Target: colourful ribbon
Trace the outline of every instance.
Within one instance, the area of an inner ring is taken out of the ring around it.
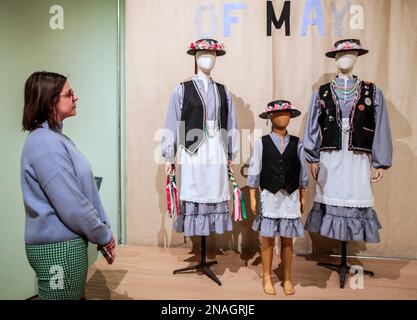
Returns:
[[[180,214],[178,197],[178,193],[177,191],[175,175],[171,173],[167,176],[166,192],[167,202],[167,207],[169,216],[172,218],[173,215],[179,216]]]
[[[235,221],[239,221],[246,220],[246,211],[245,207],[243,194],[238,186],[238,185],[234,177],[234,173],[232,169],[229,167],[228,173],[230,180],[232,183],[234,189],[233,193],[234,215],[234,219]]]

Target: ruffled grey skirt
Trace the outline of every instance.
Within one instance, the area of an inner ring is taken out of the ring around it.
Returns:
[[[288,218],[271,218],[262,216],[262,214],[257,214],[251,228],[255,231],[259,231],[262,237],[268,237],[273,238],[279,235],[279,236],[283,237],[292,238],[298,237],[296,238],[304,237],[304,233],[303,226],[301,219],[299,218],[292,219]]]
[[[376,243],[380,242],[379,231],[382,227],[379,221],[376,213],[371,207],[365,208],[356,208],[337,206],[328,205],[316,202],[315,201],[313,207],[310,212],[305,225],[305,229],[310,232],[316,233],[329,238],[344,241],[363,241],[371,243]]]
[[[185,236],[207,236],[212,233],[222,234],[233,229],[232,221],[230,215],[228,205],[228,201],[217,203],[199,203],[183,201],[181,203],[181,213],[174,222],[174,228],[176,232],[184,233]]]

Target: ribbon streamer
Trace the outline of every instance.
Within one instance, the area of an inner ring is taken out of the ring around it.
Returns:
[[[178,197],[178,193],[177,191],[175,175],[171,173],[167,176],[166,191],[167,205],[168,213],[171,218],[175,215],[178,217],[180,214]]]
[[[235,221],[239,221],[246,220],[247,214],[246,216],[246,211],[245,207],[243,194],[240,189],[234,177],[234,173],[232,169],[229,166],[228,173],[229,177],[234,189],[233,193],[234,215],[234,219]]]

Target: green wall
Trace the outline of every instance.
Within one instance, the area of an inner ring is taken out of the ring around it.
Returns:
[[[118,112],[117,75],[117,0],[0,0],[0,138],[1,157],[0,196],[1,221],[0,228],[0,299],[24,299],[35,295],[37,291],[34,274],[27,263],[24,251],[24,211],[20,187],[20,156],[26,133],[21,132],[21,122],[24,82],[32,72],[42,70],[58,72],[68,76],[70,83],[79,99],[77,117],[68,119],[64,122],[64,133],[70,137],[91,162],[95,175],[104,177],[100,192],[107,213],[110,218],[112,227],[117,237],[119,200],[118,161]],[[48,13],[52,5],[61,5],[64,10],[64,30],[51,30],[49,23],[54,14]],[[93,261],[97,255],[94,247],[90,245],[90,260]]]

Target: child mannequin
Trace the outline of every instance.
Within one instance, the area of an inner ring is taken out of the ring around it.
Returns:
[[[300,218],[306,207],[306,189],[308,182],[308,172],[305,160],[305,156],[302,145],[297,137],[289,135],[286,129],[291,118],[299,116],[300,112],[293,107],[289,101],[278,100],[269,103],[260,117],[272,120],[272,132],[255,141],[254,150],[249,169],[248,184],[250,188],[250,195],[251,211],[256,217],[253,225],[253,229],[260,232],[262,238],[263,288],[266,294],[276,294],[271,278],[271,272],[274,242],[277,235],[281,236],[281,258],[283,269],[282,286],[286,295],[291,295],[295,293],[291,278],[291,267],[293,252],[293,237],[304,237],[302,222]],[[258,215],[257,207],[256,191],[260,187],[261,209]]]

